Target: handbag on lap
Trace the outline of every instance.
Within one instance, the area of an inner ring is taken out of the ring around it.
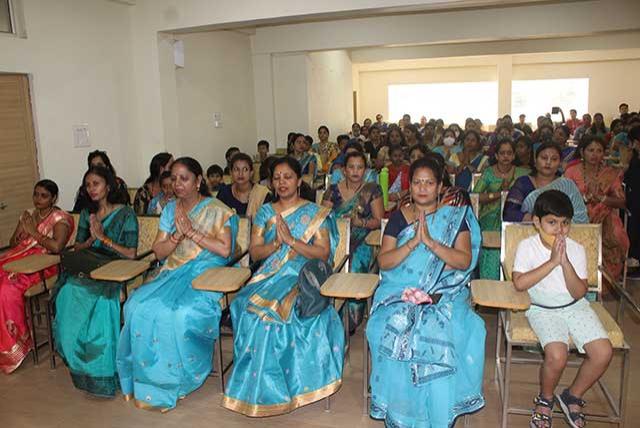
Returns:
[[[318,259],[308,260],[301,270],[298,277],[298,285],[299,293],[295,305],[297,315],[304,318],[313,317],[321,313],[330,303],[330,298],[320,295],[320,288],[333,272],[331,266],[327,263]]]
[[[72,250],[61,252],[61,263],[63,271],[69,275],[83,277],[90,277],[90,273],[94,270],[112,261],[120,258],[111,251],[105,249],[91,248],[76,251]]]

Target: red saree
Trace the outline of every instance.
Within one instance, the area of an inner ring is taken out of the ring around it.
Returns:
[[[2,268],[5,264],[33,254],[46,254],[46,249],[39,245],[33,237],[29,236],[22,240],[15,246],[0,255],[0,370],[6,374],[13,372],[21,363],[33,347],[33,341],[26,321],[23,294],[27,289],[41,281],[39,274],[15,274],[7,272]],[[53,237],[54,226],[59,222],[63,222],[69,226],[69,239],[74,226],[73,217],[66,212],[58,209],[54,211],[37,226],[38,232],[49,237]],[[57,266],[45,269],[45,277],[49,278],[57,274]]]
[[[590,223],[602,224],[602,241],[604,265],[608,273],[618,280],[621,276],[624,263],[630,243],[618,210],[599,202],[592,201],[586,204]],[[592,184],[585,181],[584,169],[581,163],[568,167],[564,175],[575,182],[580,191],[583,195],[592,194],[597,201],[603,196],[608,196],[625,199],[625,194],[622,188],[622,180],[623,174],[621,170],[613,167],[603,166]]]

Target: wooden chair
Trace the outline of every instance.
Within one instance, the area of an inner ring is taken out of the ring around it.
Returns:
[[[530,415],[531,411],[530,407],[521,408],[510,404],[511,369],[513,364],[529,364],[540,365],[543,361],[541,357],[513,357],[514,348],[530,348],[539,346],[538,339],[528,323],[523,311],[530,307],[529,293],[516,291],[511,280],[514,257],[518,243],[537,232],[531,223],[516,223],[502,222],[501,249],[502,281],[486,280],[473,280],[471,284],[473,302],[480,305],[499,309],[496,344],[496,368],[494,376],[498,383],[502,407],[502,428],[508,427],[508,414]],[[602,304],[601,297],[603,272],[600,266],[602,261],[601,226],[594,224],[573,224],[568,236],[583,245],[587,254],[589,292],[597,298],[591,304],[600,319],[608,334],[616,354],[622,354],[621,376],[617,400],[602,381],[598,383],[606,399],[611,411],[606,414],[587,414],[589,420],[623,425],[629,370],[629,344],[625,341],[622,331]],[[630,297],[618,284],[614,283],[614,288],[627,303],[631,303],[635,311],[640,310],[632,301]],[[567,365],[571,367],[579,366],[581,358],[571,358]]]
[[[129,197],[130,203],[133,205],[137,191],[139,189],[135,188],[128,187],[127,190]]]
[[[236,239],[236,255],[232,261],[225,267],[220,267],[209,269],[196,278],[192,283],[192,288],[204,291],[219,292],[224,295],[219,302],[222,309],[228,308],[233,297],[242,286],[248,281],[251,276],[251,271],[248,267],[249,263],[249,259],[248,252],[250,243],[251,225],[250,219],[246,218],[240,218],[238,232]],[[214,353],[218,369],[217,374],[220,379],[221,392],[224,393],[225,389],[225,382],[224,375],[229,370],[233,363],[231,360],[225,367],[223,361],[222,338],[223,334],[221,331],[219,339],[214,342]],[[232,267],[235,265],[240,265],[237,267]]]
[[[332,275],[322,288],[321,293],[331,298],[346,300],[346,299],[365,300],[367,304],[367,308],[371,308],[372,299],[379,282],[379,274],[349,273],[340,273]],[[363,333],[363,414],[367,415],[368,402],[370,395],[369,391],[370,355],[366,334]],[[380,247],[384,230],[387,223],[387,219],[383,219],[380,229],[371,231],[365,239],[366,243],[375,247]],[[347,341],[349,341],[348,322],[348,312],[344,310],[343,317],[343,322]]]
[[[501,244],[499,231],[482,231],[482,245],[484,248],[499,249]],[[479,200],[479,193],[469,193],[471,205],[476,218],[479,218],[480,205]],[[504,207],[508,193],[508,191],[501,191],[501,208],[500,215],[502,218]]]
[[[473,173],[472,175],[471,190],[475,189],[475,187],[477,183],[480,179],[482,175],[482,173]]]

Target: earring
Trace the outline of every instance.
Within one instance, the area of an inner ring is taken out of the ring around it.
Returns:
[[[413,204],[413,200],[411,192],[409,195],[410,197],[410,204]]]
[[[297,194],[299,198],[300,196],[300,186],[298,186],[297,189]]]

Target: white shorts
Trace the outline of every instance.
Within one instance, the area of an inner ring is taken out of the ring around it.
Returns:
[[[586,299],[582,298],[576,304],[560,309],[547,309],[532,305],[525,314],[543,349],[548,343],[557,342],[562,342],[568,345],[570,337],[580,353],[584,353],[584,345],[598,339],[608,339],[608,335],[594,310]]]

